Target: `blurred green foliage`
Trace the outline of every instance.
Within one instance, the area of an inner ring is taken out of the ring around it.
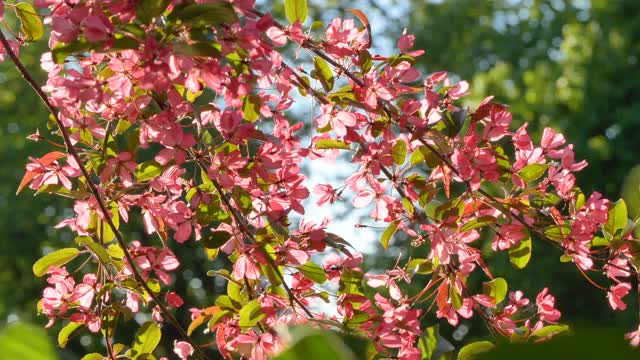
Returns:
[[[613,198],[619,197],[623,180],[633,165],[639,164],[640,142],[636,141],[640,123],[640,73],[638,67],[640,48],[640,2],[633,0],[562,1],[558,0],[490,1],[456,0],[437,2],[414,0],[412,4],[410,30],[416,33],[416,46],[428,50],[421,60],[427,71],[449,70],[470,81],[473,92],[468,105],[476,104],[489,94],[497,96],[495,100],[509,105],[517,123],[530,122],[531,129],[539,132],[547,126],[562,130],[569,142],[575,144],[576,159],[588,159],[590,166],[578,176],[578,182],[586,192],[597,190]]]
[[[53,231],[53,225],[69,202],[47,196],[33,197],[31,191],[26,191],[19,196],[15,194],[29,156],[40,156],[50,149],[51,145],[27,140],[26,136],[34,132],[39,127],[42,134],[46,136],[47,113],[44,106],[37,98],[29,86],[13,68],[11,63],[6,61],[0,64],[0,160],[4,169],[0,172],[0,300],[0,324],[7,320],[7,316],[31,318],[40,292],[31,270],[32,265],[43,253],[44,247],[65,242],[61,233]],[[21,58],[27,67],[32,70],[37,80],[42,83],[47,77],[39,70],[39,53],[45,50],[45,44],[37,43],[21,49]]]
[[[0,332],[0,349],[2,349],[1,359],[39,360],[53,360],[57,359],[56,351],[54,347],[50,342],[46,330],[39,326],[15,322]]]

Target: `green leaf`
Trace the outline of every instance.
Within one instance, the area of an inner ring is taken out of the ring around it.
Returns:
[[[473,218],[473,219],[463,225],[460,229],[461,232],[463,232],[471,230],[477,228],[486,226],[492,224],[496,222],[496,218],[490,215],[484,215],[482,216]]]
[[[402,204],[404,209],[406,210],[407,214],[414,214],[415,208],[413,202],[409,198],[405,197],[403,197],[402,200]]]
[[[112,263],[111,257],[107,251],[103,246],[97,243],[91,238],[87,236],[79,236],[75,238],[75,242],[80,245],[82,245],[86,247],[99,259],[102,264],[108,264]]]
[[[1,353],[0,358],[10,360],[55,360],[59,359],[55,347],[51,342],[45,330],[40,326],[33,325],[28,323],[16,322],[4,326],[0,331],[0,345]]]
[[[221,310],[217,312],[210,318],[210,319],[208,323],[208,328],[212,328],[219,322],[232,313],[228,310]]]
[[[54,266],[61,266],[72,260],[79,255],[80,251],[76,248],[64,248],[52,252],[46,255],[35,262],[32,269],[35,276],[40,277],[46,274],[49,267]]]
[[[140,358],[144,358],[152,353],[159,343],[161,338],[161,330],[155,323],[150,321],[141,326],[136,333],[133,345],[131,349],[132,354],[134,359]]]
[[[104,359],[104,356],[102,354],[98,353],[89,353],[82,357],[81,360],[100,360]]]
[[[67,57],[77,53],[83,53],[88,51],[92,49],[95,45],[87,42],[78,40],[70,43],[57,43],[52,52],[52,57],[55,63],[59,64],[63,64]]]
[[[452,112],[446,111],[443,121],[445,125],[447,132],[448,137],[455,137],[459,133],[463,126],[466,116],[467,110],[463,109],[459,109]]]
[[[527,237],[520,241],[518,245],[509,249],[508,252],[509,258],[512,265],[519,269],[525,268],[530,260],[531,256],[532,248],[532,240],[530,235],[527,230]]]
[[[151,278],[146,282],[148,288],[155,294],[159,294],[161,290],[161,285],[160,283],[157,279]]]
[[[358,61],[361,68],[362,73],[368,73],[369,71],[373,65],[373,61],[371,55],[368,50],[363,50],[358,53]]]
[[[544,230],[544,232],[545,236],[551,240],[558,241],[563,241],[569,234],[571,230],[569,226],[567,225],[553,225],[548,227]]]
[[[262,312],[260,303],[258,299],[254,299],[241,308],[239,315],[239,320],[238,324],[243,330],[247,330],[251,328],[257,324],[261,320],[265,317],[265,314]]]
[[[284,2],[285,10],[285,14],[287,18],[292,24],[298,21],[302,23],[306,20],[308,12],[307,0],[285,0]]]
[[[331,102],[338,104],[350,104],[357,101],[353,89],[350,85],[347,85],[330,94],[329,93],[328,97]]]
[[[169,3],[169,0],[143,0],[136,3],[136,16],[141,22],[145,24],[149,24],[152,19],[157,17],[161,15],[166,9]]]
[[[21,2],[16,4],[14,8],[15,10],[16,16],[20,19],[21,23],[20,31],[25,35],[28,41],[36,41],[42,38],[44,34],[44,27],[41,19],[39,15],[35,9],[31,4],[25,2]]]
[[[203,239],[203,244],[205,248],[210,249],[217,249],[223,245],[229,240],[232,235],[225,231],[214,231]]]
[[[82,323],[78,323],[71,321],[73,322],[70,322],[61,329],[59,333],[57,338],[58,344],[61,348],[65,348],[67,344],[70,339],[69,338],[75,330],[82,326]]]
[[[217,297],[215,301],[215,305],[220,307],[221,308],[235,311],[241,308],[241,304],[237,302],[232,300],[229,296],[225,295],[220,295],[222,296]]]
[[[547,325],[531,334],[531,338],[536,339],[541,339],[556,335],[567,332],[570,330],[569,326],[560,324],[554,325]]]
[[[140,43],[135,39],[131,37],[125,36],[117,36],[113,41],[113,45],[107,50],[111,52],[119,50],[124,50],[131,49],[135,50],[140,47]],[[130,125],[132,123],[126,122]]]
[[[119,245],[114,243],[108,246],[107,251],[110,256],[111,257],[117,259],[123,259],[125,255],[124,256],[124,252],[122,249]]]
[[[610,241],[603,237],[597,236],[593,238],[590,245],[593,246],[608,246],[610,245]]]
[[[624,180],[622,186],[621,194],[628,206],[629,214],[632,218],[637,218],[640,214],[640,165],[637,165],[629,171]],[[638,231],[640,231],[640,227],[636,229],[636,239],[640,234]]]
[[[193,28],[198,28],[216,26],[224,24],[230,24],[236,22],[238,19],[237,15],[231,4],[227,2],[217,2],[215,3],[195,3],[176,8],[169,17],[169,21],[174,21],[177,19],[181,21],[185,24]]]
[[[461,294],[460,294],[455,286],[450,286],[449,289],[449,295],[451,302],[452,305],[455,310],[457,310],[461,308],[463,304],[463,300]]]
[[[88,145],[92,145],[93,143],[93,136],[90,129],[86,128],[81,128],[83,129],[79,129],[80,139],[80,141]]]
[[[243,106],[242,111],[243,109],[244,119],[250,122],[254,122],[259,119],[260,115],[260,108],[262,103],[261,98],[257,95],[249,95],[244,97]]]
[[[362,272],[354,270],[346,269],[343,272],[339,281],[339,288],[338,293],[339,295],[343,294],[364,295],[364,289],[362,283],[364,276]]]
[[[235,303],[241,305],[245,304],[250,301],[248,295],[246,292],[242,292],[242,287],[236,282],[232,281],[228,281],[227,286],[227,296]]]
[[[216,43],[212,43],[198,42],[191,44],[184,43],[180,42],[173,45],[173,50],[178,54],[190,56],[208,57],[212,57],[217,58],[220,56],[220,45]]]
[[[503,301],[507,294],[508,289],[508,285],[505,279],[501,278],[495,278],[494,280],[487,282],[483,282],[483,294],[490,296],[494,299],[496,304],[498,304]]]
[[[537,179],[543,175],[550,165],[548,164],[542,164],[535,163],[527,165],[518,172],[519,177],[523,179],[527,184]]]
[[[432,260],[428,259],[415,258],[417,259],[413,259],[407,264],[407,269],[415,271],[415,273],[420,274],[429,274],[433,272],[434,268]]]
[[[350,150],[351,146],[343,141],[330,139],[324,139],[317,141],[315,145],[317,149],[341,149]]]
[[[483,353],[488,351],[495,347],[495,345],[488,341],[479,341],[468,344],[461,348],[458,354],[458,360],[466,360],[473,359],[475,354]]]
[[[438,325],[437,325],[426,328],[418,342],[418,347],[421,352],[421,360],[431,360],[434,353],[437,347],[438,341]]]
[[[334,331],[327,331],[311,330],[304,328],[293,328],[288,336],[296,338],[295,342],[273,359],[276,360],[322,360],[326,359],[337,360],[355,360],[359,358],[356,355]],[[366,353],[360,353],[360,359],[365,359]]]
[[[107,221],[96,219],[99,220],[97,224],[98,225],[97,234],[101,238],[103,243],[110,243],[115,237],[115,233],[109,225]],[[115,202],[110,205],[111,211],[111,220],[116,229],[118,229],[120,224],[119,217],[119,213],[118,204]]]
[[[327,278],[324,269],[318,265],[312,262],[307,262],[307,263],[299,267],[298,266],[298,270],[303,273],[304,276],[318,284],[322,284],[326,282]]]
[[[391,239],[396,232],[397,231],[400,220],[396,220],[392,222],[388,226],[383,233],[380,241],[384,249],[387,250],[389,246],[389,243]]]
[[[36,194],[44,193],[49,194],[53,194],[65,197],[76,199],[82,199],[86,198],[86,193],[82,191],[73,190],[69,190],[65,188],[60,184],[47,184],[49,185],[44,185],[39,188],[36,192]]]
[[[436,154],[435,154],[425,146],[421,146],[412,153],[410,160],[411,165],[416,165],[424,161],[425,161],[427,165],[431,168],[435,168],[439,165],[441,161]]]
[[[160,176],[163,170],[163,166],[158,163],[154,161],[148,161],[137,165],[135,172],[135,177],[137,182],[144,182],[152,179],[156,177]]]
[[[250,213],[253,209],[253,202],[251,194],[243,188],[239,186],[234,186],[232,189],[232,197],[236,203],[236,206],[239,206],[242,213],[246,215]]]
[[[396,165],[402,165],[405,161],[407,153],[407,149],[406,144],[403,140],[398,140],[394,145],[392,148],[392,156],[393,160]]]
[[[311,87],[309,78],[305,76],[301,76],[299,81],[297,85],[299,91],[302,96],[305,97],[307,96],[307,89]]]
[[[320,57],[314,57],[314,67],[316,76],[321,83],[324,89],[328,92],[332,90],[334,85],[334,78],[333,73],[331,69],[325,60]]]
[[[605,225],[605,229],[607,232],[615,237],[618,237],[623,234],[626,227],[627,226],[628,214],[626,203],[624,199],[620,199],[613,207],[609,209],[608,217],[608,221]]]

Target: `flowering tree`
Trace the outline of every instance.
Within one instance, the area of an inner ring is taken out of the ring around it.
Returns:
[[[288,26],[255,9],[253,0],[207,1],[155,0],[127,1],[35,0],[35,8],[28,3],[0,4],[15,11],[22,26],[0,34],[2,58],[9,58],[50,109],[51,133],[30,136],[63,149],[32,157],[19,188],[74,198],[74,215],[56,225],[76,233],[75,245],[51,252],[33,264],[34,275],[47,277],[39,310],[49,318],[48,327],[57,321],[66,323],[58,337],[61,347],[82,327],[104,339],[107,354],[88,354],[85,359],[152,358],[165,322],[181,336],[173,341],[177,358],[207,358],[204,348],[214,347],[225,357],[261,358],[286,355],[291,342],[282,326],[300,325],[345,333],[370,340],[364,354],[369,358],[431,359],[436,354],[437,328],[421,321],[430,313],[456,326],[461,318],[482,317],[496,337],[518,342],[543,340],[566,330],[551,294],[544,288],[533,298],[509,286],[506,279],[493,274],[478,246],[488,240],[493,251],[505,254],[516,269],[527,267],[535,239],[558,247],[562,262],[573,262],[586,279],[602,290],[613,310],[626,310],[624,299],[637,281],[640,254],[624,201],[611,202],[597,193],[585,194],[576,186],[574,173],[584,168],[563,136],[547,128],[539,145],[529,138],[526,124],[514,131],[509,128],[512,118],[507,107],[486,99],[472,111],[458,106],[470,87],[464,80],[454,85],[444,71],[424,77],[412,65],[423,50],[412,50],[414,36],[405,32],[398,38],[396,55],[371,55],[371,27],[363,11],[351,10],[354,19],[335,19],[327,26],[316,23],[306,28],[307,6],[304,0],[284,1]],[[305,214],[305,201],[313,193],[319,205],[330,206],[350,192],[353,207],[370,209],[370,223],[385,226],[380,241],[385,249],[393,241],[428,249],[427,258],[403,258],[382,273],[367,273],[361,269],[362,258],[343,237],[325,230],[330,221]],[[173,309],[190,306],[171,287],[181,262],[172,250],[191,240],[200,243],[209,260],[225,256],[233,266],[209,273],[228,282],[226,294],[210,300],[210,307],[190,309],[191,320],[175,318]],[[332,162],[346,154],[358,168],[343,184],[320,184],[309,190],[301,160]],[[50,26],[50,51],[42,54],[41,63],[49,78],[45,85],[37,84],[19,60],[19,48],[44,36],[43,23]],[[130,321],[133,313],[151,311],[152,320],[141,325],[130,344],[114,343],[119,322]],[[148,240],[133,239],[124,226],[132,217],[141,218]],[[306,124],[290,110],[295,101],[309,104],[314,121]],[[458,354],[461,358],[494,346],[489,341],[467,344]],[[283,52],[286,45],[296,48],[296,56],[309,63],[295,67]],[[408,293],[402,286],[421,276],[427,284],[417,293]],[[310,144],[303,145],[299,136],[305,124],[314,130]],[[321,313],[317,304],[334,299],[335,315]],[[205,330],[213,339],[202,345],[191,335]],[[640,329],[626,334],[632,345],[640,345]],[[484,279],[481,289],[467,285],[471,276]],[[602,273],[610,283],[599,284],[588,274]],[[293,214],[304,215],[296,224],[289,220]]]

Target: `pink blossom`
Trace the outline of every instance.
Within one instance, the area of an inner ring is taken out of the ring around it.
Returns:
[[[185,341],[176,341],[178,342],[174,342],[174,350],[173,348],[174,353],[178,355],[178,357],[182,360],[186,360],[187,358],[193,354],[194,350],[190,343],[189,343]]]
[[[168,292],[166,296],[167,302],[173,307],[178,308],[176,307],[181,307],[184,303],[183,299],[176,293],[174,292]]]
[[[632,332],[627,333],[625,334],[625,338],[629,341],[632,346],[636,347],[640,346],[640,325],[637,330]]]
[[[624,303],[622,299],[628,294],[631,288],[631,284],[627,283],[619,283],[611,288],[607,293],[607,297],[609,304],[613,310],[620,310],[624,311],[627,307],[626,303]]]
[[[236,280],[241,280],[245,278],[245,277],[250,280],[257,280],[260,276],[260,271],[256,263],[250,257],[243,253],[238,259],[234,265],[233,269],[233,275]]]
[[[559,319],[561,315],[560,311],[554,308],[555,304],[555,298],[551,295],[547,293],[549,289],[545,288],[536,296],[536,302],[538,309],[538,313],[542,321],[549,322],[554,322]]]

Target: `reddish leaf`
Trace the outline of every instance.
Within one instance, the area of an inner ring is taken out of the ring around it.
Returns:
[[[363,12],[357,9],[349,9],[348,11],[350,12],[360,20],[365,26],[367,30],[369,39],[366,48],[371,48],[372,44],[372,33],[370,24],[367,17],[366,16]]]
[[[216,306],[212,306],[206,308],[192,321],[187,330],[188,335],[191,335],[194,330],[201,325],[211,317],[220,311],[220,307]]]
[[[61,152],[57,151],[53,151],[44,155],[44,156],[36,160],[45,167],[51,164],[56,160],[61,157],[65,156],[65,154]],[[34,172],[29,171],[26,172],[17,189],[16,194],[18,194],[26,185],[30,183],[33,178],[38,174]]]

